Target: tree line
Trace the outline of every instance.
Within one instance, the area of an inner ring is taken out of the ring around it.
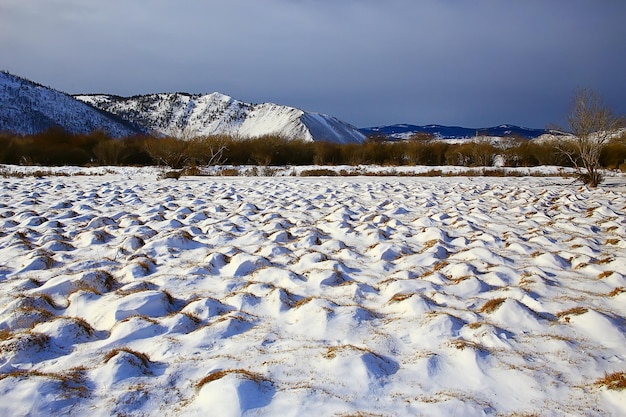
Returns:
[[[268,166],[299,165],[366,165],[403,166],[418,165],[433,166],[450,165],[471,167],[484,166],[527,167],[545,165],[576,167],[575,143],[561,140],[545,141],[532,141],[516,138],[508,138],[498,144],[483,140],[461,143],[450,143],[420,134],[406,140],[391,142],[372,137],[361,144],[338,144],[326,142],[307,142],[270,135],[252,139],[242,139],[219,135],[187,139],[169,137],[159,138],[138,136],[114,139],[99,131],[88,134],[71,134],[59,128],[53,128],[39,134],[27,136],[0,134],[0,163],[22,165],[47,165],[51,166],[72,165],[80,166],[95,165],[132,165],[137,166],[162,165],[173,169],[220,164]],[[622,135],[606,142],[599,155],[600,167],[615,169],[626,163],[626,137]]]

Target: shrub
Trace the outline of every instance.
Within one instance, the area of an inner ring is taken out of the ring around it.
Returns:
[[[310,170],[303,170],[300,174],[300,176],[304,177],[315,176],[338,176],[337,172],[330,169],[312,169]]]

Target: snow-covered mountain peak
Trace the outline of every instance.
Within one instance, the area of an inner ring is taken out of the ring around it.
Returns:
[[[35,134],[52,127],[61,127],[72,133],[88,133],[94,130],[102,130],[115,137],[128,136],[138,133],[139,129],[125,121],[79,101],[64,93],[5,72],[0,72],[0,130],[20,134]]]
[[[76,97],[80,100],[134,122],[157,134],[183,137],[223,134],[239,137],[258,137],[266,135],[278,135],[292,139],[301,139],[307,141],[326,141],[338,143],[357,143],[365,140],[365,136],[354,127],[331,116],[307,112],[296,108],[270,103],[252,104],[243,102],[218,92],[207,94],[167,93],[127,97],[99,95],[81,95]]]

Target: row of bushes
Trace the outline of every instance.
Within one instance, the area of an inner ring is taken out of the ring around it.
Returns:
[[[276,136],[267,136],[255,139],[236,139],[225,136],[213,136],[190,140],[170,138],[135,137],[112,139],[100,131],[87,135],[74,135],[55,128],[37,135],[22,137],[4,134],[0,136],[0,163],[55,166],[62,165],[165,165],[174,168],[197,165],[218,164],[271,166],[288,165],[355,165],[370,164],[396,166],[409,165],[425,165],[429,166],[452,165],[472,167],[500,165],[512,167],[523,167],[543,165],[572,166],[571,161],[558,149],[555,143],[511,139],[504,145],[495,145],[485,141],[456,144],[420,138],[399,142],[389,142],[370,140],[362,144],[336,144],[325,142],[314,143],[295,140],[289,140]],[[601,165],[606,168],[615,169],[626,161],[626,137],[610,141],[602,152]]]

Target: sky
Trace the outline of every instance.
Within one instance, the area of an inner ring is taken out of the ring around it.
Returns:
[[[105,93],[125,96],[161,92],[211,93],[216,91],[250,103],[271,102],[331,115],[361,128],[402,123],[457,125],[467,127],[489,127],[507,123],[536,128],[564,126],[576,88],[592,88],[616,114],[626,115],[626,0],[189,0],[0,0],[0,69],[69,93]]]

